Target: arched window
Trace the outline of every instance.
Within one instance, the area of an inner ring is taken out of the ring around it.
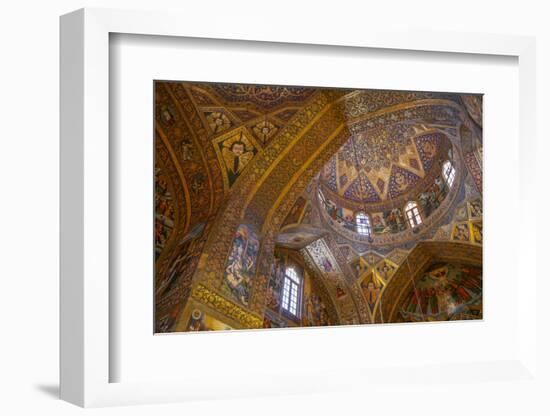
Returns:
[[[455,178],[456,171],[452,164],[448,159],[443,165],[442,168],[442,173],[446,183],[449,188],[451,188]]]
[[[411,227],[412,228],[416,227],[422,223],[422,221],[418,207],[417,203],[413,201],[409,201],[405,207],[405,213]]]
[[[302,290],[302,280],[294,267],[286,267],[285,272],[283,288],[282,305],[282,309],[289,313],[295,317],[299,318],[301,292]]]
[[[364,235],[370,236],[371,234],[371,226],[369,217],[364,213],[361,212],[356,215],[356,229],[359,234]]]

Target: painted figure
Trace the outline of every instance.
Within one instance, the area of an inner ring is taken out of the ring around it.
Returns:
[[[266,305],[274,311],[278,312],[280,307],[280,303],[282,286],[284,271],[284,258],[280,257],[276,255],[272,266],[272,270],[270,278],[268,283],[268,287],[266,295]]]
[[[401,314],[406,321],[425,321],[448,320],[457,318],[462,319],[475,319],[480,318],[482,297],[481,276],[481,268],[466,266],[449,263],[435,265],[424,274],[414,285],[404,303]]]
[[[378,298],[380,294],[381,287],[373,281],[372,275],[368,281],[364,281],[361,283],[361,287],[363,290],[364,295],[368,304],[371,309],[373,309]]]
[[[235,298],[245,305],[248,305],[250,294],[250,290],[251,282],[254,277],[259,246],[259,242],[254,232],[245,225],[240,225],[236,233],[233,243],[232,250],[227,260],[224,277],[226,285]]]
[[[469,241],[469,233],[468,224],[466,223],[464,224],[457,224],[455,227],[453,234],[453,240],[458,241]]]
[[[228,146],[223,145],[222,154],[223,158],[227,170],[229,183],[232,185],[253,157],[254,155],[254,151],[248,149],[244,141],[238,140],[239,141],[234,141]]]
[[[325,305],[321,298],[317,294],[313,293],[307,297],[305,304],[305,326],[325,326],[330,324],[329,322],[327,310]]]

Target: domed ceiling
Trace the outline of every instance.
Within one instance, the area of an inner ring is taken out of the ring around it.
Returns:
[[[439,133],[418,134],[417,130],[409,125],[400,124],[390,127],[380,126],[367,134],[353,136],[325,166],[320,174],[320,182],[326,195],[342,205],[361,209],[361,205],[382,203],[405,195],[422,183],[423,179],[429,177],[436,158],[440,151],[443,136]]]

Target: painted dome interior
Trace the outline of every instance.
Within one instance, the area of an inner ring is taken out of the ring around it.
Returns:
[[[482,96],[475,94],[373,90],[167,81],[155,83],[155,332],[169,332],[432,321],[482,318],[483,166]]]
[[[431,171],[440,152],[441,142],[445,140],[445,136],[437,133],[420,133],[411,126],[399,125],[386,129],[380,128],[370,133],[352,137],[324,167],[321,174],[321,182],[325,189],[343,200],[362,204],[375,203],[394,199],[405,194],[426,177]]]
[[[411,124],[399,124],[388,128],[379,127],[368,133],[351,137],[328,162],[321,171],[317,180],[319,202],[326,212],[326,219],[343,237],[362,238],[352,233],[367,235],[369,243],[373,243],[380,235],[402,233],[410,229],[405,208],[410,201],[418,201],[418,209],[424,219],[428,219],[440,208],[456,182],[452,181],[446,176],[444,166],[451,164],[455,177],[457,164],[453,159],[453,145],[444,133]],[[362,229],[358,232],[357,218],[359,214],[365,216],[370,229]]]

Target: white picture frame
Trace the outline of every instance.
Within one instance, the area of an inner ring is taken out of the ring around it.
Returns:
[[[535,65],[535,39],[528,37],[464,33],[402,32],[349,28],[333,33],[312,24],[307,32],[290,26],[283,33],[274,25],[255,26],[243,34],[235,31],[231,23],[220,20],[214,25],[205,25],[201,19],[190,20],[173,13],[126,11],[102,9],[82,9],[61,17],[61,336],[60,340],[61,378],[60,394],[62,399],[86,407],[181,401],[213,397],[247,397],[275,391],[281,393],[301,393],[331,391],[348,388],[340,380],[352,377],[357,388],[372,383],[372,377],[384,379],[385,369],[373,370],[367,377],[347,368],[329,371],[331,382],[310,384],[306,389],[302,383],[309,375],[298,377],[281,390],[282,376],[273,375],[271,379],[262,384],[244,380],[230,386],[230,376],[222,376],[209,392],[204,391],[207,383],[193,379],[177,381],[133,382],[111,382],[110,365],[117,357],[110,348],[110,286],[109,277],[112,265],[109,251],[110,225],[110,172],[112,161],[109,154],[110,114],[109,36],[114,33],[135,35],[217,39],[254,42],[277,42],[283,44],[324,45],[392,50],[427,51],[445,54],[502,55],[518,58],[519,71],[519,134],[522,144],[519,153],[520,172],[519,209],[523,232],[518,238],[518,259],[527,259],[530,250],[536,243],[536,228],[528,226],[533,217],[529,210],[535,185],[530,179],[534,176],[536,143],[535,96],[536,88]],[[534,389],[540,389],[544,382],[537,369],[537,332],[542,324],[530,318],[536,315],[536,279],[540,277],[534,263],[523,270],[526,284],[518,289],[520,306],[516,317],[522,324],[519,329],[517,355],[505,361],[473,363],[457,366],[452,363],[442,363],[438,366],[419,366],[417,376],[423,380],[441,372],[450,371],[466,380],[468,371],[502,374],[504,380],[521,383],[528,379]],[[316,373],[308,377],[314,380]]]

